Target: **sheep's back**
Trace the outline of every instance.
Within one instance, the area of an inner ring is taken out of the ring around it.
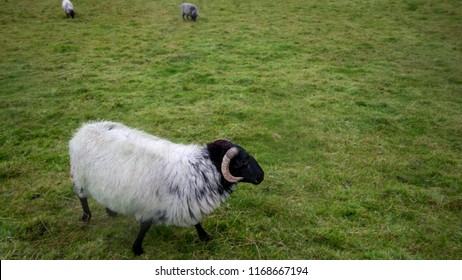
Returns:
[[[65,12],[67,12],[71,10],[73,10],[73,6],[71,2],[69,1],[62,1],[62,7]]]
[[[194,4],[188,3],[183,3],[180,7],[180,9],[181,13],[190,16],[194,14],[198,15],[198,10],[196,6]]]

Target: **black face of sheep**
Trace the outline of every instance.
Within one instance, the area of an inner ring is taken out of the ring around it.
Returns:
[[[238,182],[242,182],[251,183],[257,185],[263,181],[264,177],[264,173],[262,169],[255,159],[250,155],[241,147],[237,146],[239,150],[238,154],[231,162],[229,170],[232,175],[233,173],[235,177],[241,177],[244,178]]]
[[[263,181],[264,177],[264,172],[256,160],[240,146],[236,145],[225,139],[220,139],[208,144],[207,145],[212,161],[221,172],[226,182],[231,183],[243,182],[250,183],[257,185]],[[226,162],[226,158],[230,158],[229,162]]]

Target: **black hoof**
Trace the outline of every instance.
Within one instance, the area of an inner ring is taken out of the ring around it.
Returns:
[[[86,223],[88,223],[90,221],[91,217],[91,213],[84,213],[81,218],[81,220],[85,222]]]
[[[141,246],[137,247],[139,246],[133,246],[132,249],[133,249],[133,253],[137,256],[139,256],[144,253],[144,251]]]
[[[201,241],[207,242],[212,240],[212,237],[208,234],[204,234],[206,235],[203,235],[199,237]]]

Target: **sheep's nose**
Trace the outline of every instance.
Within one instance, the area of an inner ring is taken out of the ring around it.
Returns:
[[[252,183],[256,185],[259,185],[264,179],[264,174],[261,174],[261,175],[255,178]]]

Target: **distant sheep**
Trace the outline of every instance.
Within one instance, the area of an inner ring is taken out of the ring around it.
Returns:
[[[74,18],[75,13],[74,10],[72,3],[68,0],[63,0],[62,3],[62,8],[67,16],[69,19],[69,17]]]
[[[204,146],[176,144],[115,122],[94,122],[85,124],[78,130],[69,143],[71,174],[75,190],[80,200],[83,210],[82,220],[88,223],[91,215],[87,200],[89,196],[105,206],[108,214],[112,216],[117,214],[132,215],[140,222],[140,229],[132,248],[136,255],[143,254],[142,243],[146,233],[152,225],[172,225],[186,227],[194,225],[201,240],[206,241],[212,239],[199,223],[223,202],[235,188],[237,182],[245,182],[257,185],[263,181],[264,173],[257,161],[242,148],[225,139],[219,139]]]
[[[194,4],[188,3],[183,3],[180,7],[181,15],[182,13],[183,20],[185,20],[185,15],[187,20],[190,16],[193,21],[196,21],[196,18],[199,16],[198,9]]]

